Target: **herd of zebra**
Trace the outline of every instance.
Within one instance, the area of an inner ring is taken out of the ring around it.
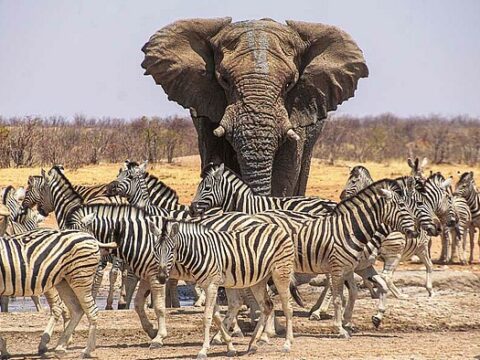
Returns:
[[[399,178],[374,181],[364,166],[353,167],[339,202],[315,197],[276,197],[256,195],[240,177],[222,165],[209,164],[202,172],[200,185],[190,206],[181,205],[175,191],[146,171],[146,165],[127,160],[115,180],[108,184],[91,187],[72,185],[61,166],[55,166],[37,176],[30,176],[25,190],[8,187],[2,191],[0,211],[0,287],[2,310],[6,310],[10,296],[31,296],[39,310],[38,296],[44,295],[52,311],[39,345],[39,353],[45,352],[56,322],[62,317],[66,325],[55,349],[57,354],[65,353],[72,334],[85,312],[89,322],[88,343],[81,356],[88,357],[95,348],[95,335],[98,309],[95,300],[107,262],[112,262],[107,310],[112,308],[114,284],[118,275],[123,276],[119,308],[128,308],[135,292],[134,305],[143,329],[151,339],[151,348],[161,347],[167,334],[165,318],[167,305],[179,306],[175,288],[180,279],[198,286],[198,304],[204,303],[204,343],[197,357],[204,358],[211,343],[210,328],[213,320],[220,330],[211,341],[226,343],[229,355],[236,354],[231,337],[243,333],[236,321],[239,310],[246,303],[258,320],[248,348],[252,352],[274,335],[276,322],[273,310],[272,293],[278,293],[286,320],[284,351],[289,351],[293,342],[292,299],[303,306],[295,281],[295,274],[327,275],[323,292],[310,312],[311,319],[320,319],[332,300],[334,307],[334,324],[340,336],[349,337],[354,327],[351,319],[358,291],[354,273],[360,275],[378,304],[371,321],[378,328],[386,309],[386,299],[389,289],[395,297],[405,297],[393,282],[392,276],[399,263],[416,255],[426,266],[426,290],[432,295],[432,260],[430,255],[431,237],[440,235],[442,242],[441,262],[467,262],[467,239],[470,234],[470,255],[468,261],[473,262],[475,228],[480,227],[480,195],[477,191],[472,171],[463,174],[453,190],[451,178],[446,178],[439,173],[424,175],[425,162],[408,159],[411,174]],[[222,320],[216,300],[219,287],[225,288],[228,304],[227,313]],[[53,212],[60,230],[39,227],[39,222]],[[157,327],[147,318],[146,301],[149,294],[157,320]],[[383,272],[378,273],[373,265],[378,258],[384,262]],[[1,357],[8,357],[5,341],[0,337]],[[344,299],[344,285],[349,296]]]

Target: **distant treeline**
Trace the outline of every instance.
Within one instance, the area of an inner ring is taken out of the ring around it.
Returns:
[[[78,115],[69,121],[62,117],[40,118],[36,117],[12,118],[0,118],[0,167],[47,166],[54,164],[63,164],[71,169],[101,162],[121,162],[128,158],[138,160],[147,159],[151,162],[165,161],[170,163],[177,157],[198,154],[196,131],[190,118],[174,117],[163,118],[157,117],[143,117],[132,120],[113,118],[94,119]],[[324,129],[315,147],[313,156],[324,159],[333,164],[338,159],[360,162],[373,161],[382,162],[416,156],[429,158],[432,163],[461,163],[471,165],[480,163],[480,120],[461,116],[448,118],[437,116],[400,118],[390,114],[385,114],[373,117],[361,117],[339,116],[331,117],[326,121]]]

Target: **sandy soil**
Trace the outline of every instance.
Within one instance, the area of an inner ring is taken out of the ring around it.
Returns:
[[[319,359],[341,358],[406,359],[480,358],[480,294],[479,290],[480,274],[470,272],[461,276],[460,272],[448,270],[435,273],[437,291],[434,297],[428,298],[425,291],[415,279],[421,275],[419,271],[403,271],[398,274],[399,284],[410,283],[402,290],[411,297],[406,300],[389,299],[386,316],[380,329],[375,330],[369,320],[375,309],[375,303],[362,289],[353,317],[358,331],[350,340],[338,339],[335,335],[332,320],[309,321],[307,310],[296,307],[294,322],[295,341],[291,354],[281,354],[282,338],[274,338],[270,344],[262,346],[256,354],[245,354],[252,328],[246,314],[242,314],[241,325],[247,332],[247,337],[234,340],[240,356],[255,359]],[[194,307],[168,310],[167,325],[169,335],[162,349],[149,350],[148,339],[141,329],[139,321],[134,311],[101,311],[98,323],[97,343],[98,347],[94,354],[100,359],[167,359],[195,357],[202,344],[202,310]],[[47,321],[47,315],[38,313],[11,313],[0,315],[1,323],[0,334],[7,339],[9,351],[17,358],[36,358],[36,348],[41,332]],[[76,333],[74,344],[66,358],[77,358],[86,341],[88,323],[83,319]],[[312,305],[321,289],[302,285],[300,289],[307,305]],[[219,358],[226,357],[226,347],[216,345],[211,348],[209,356]],[[459,278],[450,290],[442,290],[444,285]],[[277,313],[283,324],[284,318],[276,303]],[[155,315],[149,310],[148,315],[153,320]],[[59,333],[52,340],[53,345]]]

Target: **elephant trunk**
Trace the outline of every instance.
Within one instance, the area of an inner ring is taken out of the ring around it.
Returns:
[[[233,145],[237,153],[237,157],[239,164],[243,180],[249,185],[256,194],[263,195],[271,195],[271,183],[273,162],[281,137],[279,130],[274,121],[264,114],[263,115],[255,114],[256,115],[249,114],[247,119],[241,117],[237,119],[237,124],[233,136]],[[261,128],[258,124],[262,124]]]

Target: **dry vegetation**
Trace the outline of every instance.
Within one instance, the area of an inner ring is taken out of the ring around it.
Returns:
[[[172,164],[163,163],[149,164],[150,172],[158,177],[168,185],[177,191],[183,204],[191,201],[199,181],[200,165],[200,160],[198,156],[187,156],[175,159]],[[328,165],[325,161],[318,159],[313,159],[307,189],[307,195],[318,196],[338,200],[339,195],[348,177],[349,167],[359,164],[353,161],[337,161],[335,165]],[[110,182],[115,178],[121,165],[120,163],[110,164],[101,163],[97,165],[90,165],[74,170],[66,168],[67,177],[75,184],[92,185]],[[408,174],[409,169],[405,161],[393,161],[381,164],[372,162],[361,163],[369,169],[374,179],[403,176]],[[39,175],[41,167],[19,168],[0,169],[0,187],[9,185],[20,186],[26,186],[28,175]],[[480,176],[480,166],[470,166],[458,164],[427,165],[426,171],[440,171],[446,176],[453,176],[456,183],[458,177],[458,171],[473,171]]]

